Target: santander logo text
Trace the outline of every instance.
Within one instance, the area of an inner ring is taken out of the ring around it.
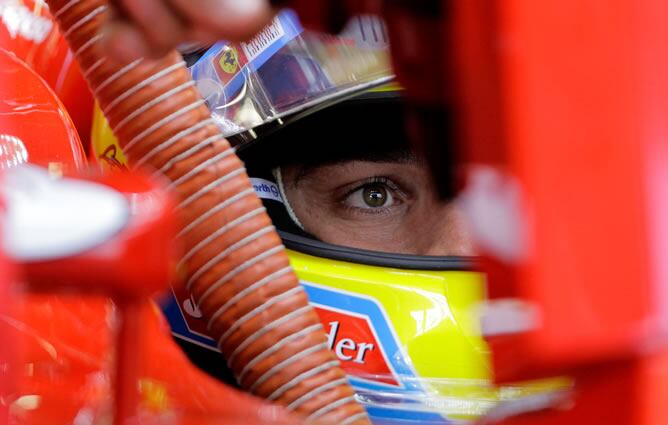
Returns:
[[[329,347],[340,361],[343,368],[348,374],[360,379],[368,380],[393,386],[401,386],[392,370],[381,345],[373,329],[373,325],[367,317],[348,312],[334,310],[323,306],[314,306],[317,313],[326,329]]]

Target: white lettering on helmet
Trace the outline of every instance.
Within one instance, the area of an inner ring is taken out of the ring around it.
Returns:
[[[330,350],[333,350],[338,359],[344,361],[352,361],[359,364],[365,364],[365,357],[368,351],[373,351],[376,345],[365,342],[356,342],[350,338],[344,338],[337,341],[337,337],[340,327],[340,321],[333,321],[329,323],[328,342],[328,346]]]
[[[267,199],[277,201],[283,203],[283,200],[279,189],[277,184],[268,180],[260,178],[250,178],[251,182],[256,193],[259,198],[263,199]]]

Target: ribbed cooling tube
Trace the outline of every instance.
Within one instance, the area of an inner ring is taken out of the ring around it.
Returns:
[[[131,165],[149,165],[164,174],[179,197],[184,226],[179,235],[187,249],[182,262],[188,274],[186,285],[207,320],[210,332],[242,387],[259,396],[274,401],[304,416],[310,422],[344,425],[369,423],[363,408],[355,400],[354,393],[337,361],[328,349],[325,333],[292,269],[280,240],[254,191],[241,162],[214,123],[180,56],[175,52],[158,61],[138,60],[120,66],[107,59],[101,48],[99,29],[110,11],[105,0],[47,0],[50,8],[57,20]]]

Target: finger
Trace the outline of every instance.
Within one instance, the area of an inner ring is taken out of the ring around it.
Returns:
[[[135,25],[123,20],[116,20],[108,22],[104,29],[103,48],[109,57],[119,63],[128,63],[142,57],[146,57],[149,54],[150,48],[143,33],[137,29]]]
[[[221,37],[216,35],[212,32],[206,29],[202,28],[197,28],[195,27],[188,32],[187,39],[198,44],[208,46],[213,44],[221,40]]]
[[[182,12],[188,19],[195,33],[199,38],[206,37],[208,42],[212,39],[224,39],[232,41],[246,40],[250,38],[269,22],[273,15],[268,0],[202,0],[198,1],[186,0],[170,0],[174,7]]]
[[[149,49],[147,54],[151,56],[156,56],[163,52],[173,48],[179,43],[183,41],[186,31],[185,23],[178,15],[178,11],[173,10],[165,0],[121,0],[120,2],[126,15],[126,19],[130,20],[144,36]]]

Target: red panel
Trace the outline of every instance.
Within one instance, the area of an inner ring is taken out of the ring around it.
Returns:
[[[0,252],[0,317],[4,318],[9,317],[16,317],[17,286],[15,283],[14,268],[14,264],[7,260],[3,252]],[[7,365],[13,364],[18,355],[17,348],[18,335],[16,329],[4,319],[0,321],[0,338],[3,342],[0,346],[0,364]],[[2,377],[0,380],[0,394],[13,394],[16,390],[15,386],[18,376],[17,372],[12,368],[5,368],[2,373]],[[8,418],[9,410],[6,403],[0,403],[0,425],[4,425],[8,423]]]
[[[75,125],[83,142],[88,143],[91,129],[93,105],[93,97],[74,57],[43,0],[15,0],[5,1],[0,11],[0,48],[14,53],[45,80],[65,106]]]
[[[27,151],[28,161],[46,167],[55,167],[64,171],[76,169],[86,164],[82,146],[75,129],[65,109],[53,92],[42,79],[23,62],[7,52],[0,50],[0,121],[0,135],[19,139],[20,143]]]
[[[604,363],[576,371],[575,387],[568,395],[555,399],[550,408],[506,418],[493,419],[493,414],[484,423],[502,425],[570,425],[574,424],[593,425],[657,425],[666,423],[668,416],[668,352],[665,351],[635,359],[613,363]],[[526,403],[524,407],[528,407],[532,403]]]
[[[659,184],[659,168],[654,166],[654,193],[649,193],[648,160],[667,153],[668,129],[662,116],[668,108],[668,48],[660,41],[668,38],[666,4],[660,0],[598,2],[589,0],[545,1],[517,0],[499,3],[499,32],[496,45],[500,61],[502,113],[505,121],[505,139],[516,174],[520,177],[529,200],[531,216],[525,218],[532,234],[529,262],[521,268],[516,294],[540,307],[542,326],[539,332],[523,335],[514,343],[504,343],[504,353],[496,351],[496,359],[510,359],[520,351],[531,364],[568,365],[632,353],[640,349],[649,337],[656,337],[658,312],[655,299],[659,284],[657,270],[652,271],[652,261],[659,261],[659,251],[652,251],[651,238],[663,218],[651,214],[650,203],[665,202],[665,181]],[[501,379],[520,379],[519,370],[507,376],[499,369]]]
[[[163,190],[158,181],[141,172],[110,172],[94,176],[92,172],[84,179],[98,182],[119,192],[127,198],[132,210],[127,225],[115,236],[91,249],[68,257],[35,261],[25,265],[23,272],[31,290],[48,292],[69,291],[85,294],[101,294],[116,297],[123,300],[140,300],[164,289],[170,281],[175,280],[176,269],[175,264],[180,246],[173,240],[178,226],[173,211],[175,202],[170,193]]]

